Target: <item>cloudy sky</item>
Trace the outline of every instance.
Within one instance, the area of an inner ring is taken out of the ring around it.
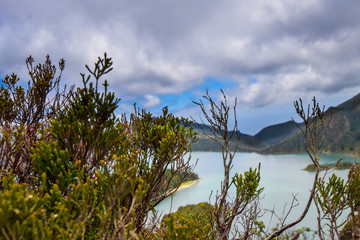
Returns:
[[[114,69],[107,77],[111,88],[122,100],[119,107],[119,112],[129,112],[135,102],[141,107],[156,113],[167,104],[172,112],[178,115],[198,117],[198,108],[191,102],[200,98],[207,88],[216,99],[219,94],[219,89],[223,88],[229,97],[238,99],[238,114],[241,132],[254,134],[264,126],[290,120],[295,114],[292,103],[301,96],[308,103],[314,95],[326,106],[336,105],[360,92],[360,0],[334,0],[192,0],[104,0],[100,1],[78,0],[74,1],[68,0],[57,1],[49,0],[0,0],[0,76],[16,72],[26,81],[25,58],[31,54],[37,62],[42,62],[48,53],[54,62],[61,58],[66,59],[66,67],[62,79],[63,83],[81,85],[80,72],[85,72],[84,65],[93,63],[106,52],[114,59]]]

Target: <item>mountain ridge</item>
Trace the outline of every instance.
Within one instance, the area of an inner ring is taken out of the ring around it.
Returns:
[[[329,107],[325,112],[325,117],[328,118],[331,116],[331,121],[329,125],[328,130],[322,142],[322,148],[324,152],[335,153],[343,153],[356,154],[360,153],[360,93],[334,107]],[[300,128],[305,125],[302,123],[296,123],[293,121],[288,121],[282,123],[266,126],[253,136],[248,134],[240,133],[240,143],[238,151],[247,152],[257,152],[263,154],[275,154],[296,153],[305,152],[304,141]],[[206,138],[205,134],[201,133],[201,128],[206,125],[198,125],[199,141],[193,147],[193,151],[221,151],[221,147],[216,143],[210,139]],[[232,150],[237,142],[233,139],[231,145]]]

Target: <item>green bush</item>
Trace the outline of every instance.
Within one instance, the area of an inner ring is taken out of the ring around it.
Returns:
[[[130,239],[149,238],[152,229],[145,227],[147,219],[156,205],[173,193],[167,182],[180,173],[187,177],[194,166],[190,165],[190,159],[185,157],[191,148],[191,143],[196,141],[196,135],[189,126],[191,122],[168,113],[167,108],[163,108],[163,114],[157,117],[143,110],[135,110],[128,120],[124,115],[120,119],[114,114],[120,100],[107,90],[108,85],[106,79],[100,92],[99,79],[111,70],[112,62],[105,53],[104,58],[99,58],[93,70],[86,66],[90,74],[82,74],[83,87],[61,93],[56,91],[55,100],[47,101],[52,89],[58,89],[60,76],[54,81],[55,69],[48,56],[45,63],[32,68],[33,58],[27,60],[31,78],[27,90],[19,85],[17,75],[5,76],[0,92],[1,145],[0,158],[0,239]],[[171,175],[165,180],[165,171],[170,171]],[[24,102],[33,102],[31,106],[24,106]],[[61,71],[65,68],[62,60],[60,65]],[[40,97],[44,101],[37,102],[35,97]],[[165,189],[164,193],[159,194],[160,189]],[[29,138],[28,128],[32,134]],[[176,184],[181,184],[182,179]]]
[[[179,208],[177,212],[169,214],[164,216],[162,221],[161,226],[156,235],[160,239],[214,239],[215,235],[212,235],[211,223],[211,218],[214,207],[208,203],[203,202],[195,205],[189,205]]]

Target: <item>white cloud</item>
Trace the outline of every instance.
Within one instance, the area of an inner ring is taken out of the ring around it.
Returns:
[[[144,100],[141,101],[142,106],[145,108],[151,108],[160,104],[161,103],[161,99],[153,95],[144,95]]]

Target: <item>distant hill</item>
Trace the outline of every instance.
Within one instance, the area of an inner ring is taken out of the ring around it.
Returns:
[[[201,124],[193,124],[194,128],[194,130],[198,132],[198,134],[199,140],[195,143],[193,144],[192,149],[194,151],[221,151],[221,146],[213,140],[209,139],[206,135],[207,134],[211,136],[213,136],[213,135],[209,129],[208,126]],[[240,140],[237,151],[246,152],[256,151],[263,148],[267,147],[267,145],[261,141],[258,140],[252,136],[246,134],[240,133]],[[235,148],[237,141],[235,136],[231,141],[230,148],[232,150]],[[205,130],[206,134],[202,131]]]
[[[327,132],[323,140],[322,147],[325,152],[338,153],[348,153],[352,154],[356,153],[360,153],[360,93],[352,98],[336,107],[331,107],[325,112],[325,117],[330,118],[330,112],[332,112],[332,119]],[[259,151],[263,153],[287,153],[304,152],[304,141],[301,132],[298,130],[281,141],[264,149]]]
[[[332,119],[328,131],[323,140],[322,147],[325,152],[338,153],[360,154],[360,92],[359,94],[335,107],[330,107],[325,113],[325,117],[329,118],[332,111]],[[297,123],[298,127],[293,121],[286,122],[266,127],[254,136],[241,133],[240,140],[240,144],[238,150],[247,152],[252,151],[267,154],[293,153],[304,152],[304,141],[303,136],[298,126],[303,127],[303,123]],[[199,134],[199,141],[193,145],[193,151],[220,151],[221,147],[214,141],[206,137],[201,128],[206,129],[206,125],[198,125],[194,124],[195,129]],[[232,148],[237,143],[233,138]],[[207,133],[211,135],[211,132],[207,130]]]
[[[254,136],[255,138],[256,139],[271,146],[271,145],[275,145],[287,139],[299,131],[299,127],[303,126],[302,122],[297,124],[293,121],[288,121],[288,122],[277,124],[266,127]]]

